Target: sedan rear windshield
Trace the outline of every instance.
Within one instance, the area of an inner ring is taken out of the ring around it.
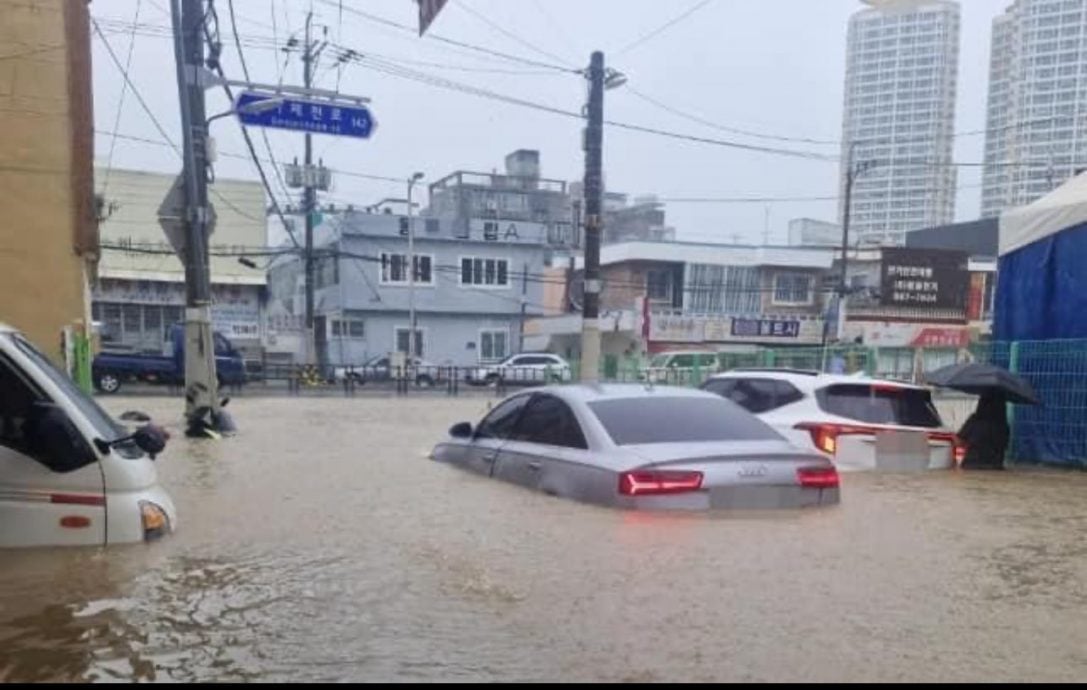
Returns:
[[[942,422],[927,390],[885,385],[857,384],[836,384],[817,391],[816,398],[821,409],[828,413],[870,424],[883,424],[930,428],[940,427]]]
[[[589,403],[589,407],[603,425],[608,434],[617,445],[630,445],[685,442],[781,440],[781,436],[765,423],[730,401],[720,398],[648,396],[643,397],[608,400]]]

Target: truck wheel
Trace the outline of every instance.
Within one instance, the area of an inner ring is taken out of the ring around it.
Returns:
[[[434,380],[428,375],[424,374],[417,377],[416,384],[419,387],[425,388],[429,388],[434,386]]]
[[[121,385],[120,378],[111,372],[102,372],[95,378],[95,387],[101,392],[107,394],[114,394],[120,389]]]

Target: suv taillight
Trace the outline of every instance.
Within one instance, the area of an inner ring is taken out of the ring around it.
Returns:
[[[630,496],[657,495],[676,494],[696,491],[700,489],[703,481],[703,473],[694,471],[657,470],[635,470],[620,474],[618,489],[620,494]]]
[[[813,443],[817,449],[833,456],[837,450],[837,439],[844,429],[841,425],[825,423],[801,423],[793,427],[799,430],[805,430],[809,432]]]

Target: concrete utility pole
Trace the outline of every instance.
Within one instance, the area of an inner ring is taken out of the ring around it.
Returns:
[[[838,341],[844,340],[844,332],[846,321],[846,311],[849,291],[847,274],[849,234],[851,215],[852,189],[857,178],[875,165],[875,161],[869,160],[857,163],[855,159],[855,143],[851,143],[849,150],[843,204],[841,265],[838,295]]]
[[[580,378],[584,382],[598,381],[601,344],[599,328],[599,298],[601,289],[600,270],[600,250],[602,226],[602,192],[603,104],[605,81],[604,54],[597,50],[592,55],[587,75],[589,82],[589,96],[587,108],[587,126],[584,139],[585,165],[583,192],[585,199],[585,213],[584,288]]]
[[[408,349],[406,362],[409,367],[413,364],[417,349],[417,326],[415,304],[415,290],[416,264],[414,248],[414,239],[415,235],[413,205],[413,186],[424,177],[423,173],[417,171],[408,179],[407,194],[408,248],[407,265],[409,308],[409,320]],[[432,272],[435,267],[431,267]]]
[[[305,135],[303,208],[305,216],[304,256],[305,283],[306,364],[312,365],[317,362],[317,349],[314,325],[315,294],[314,230],[314,215],[316,204],[316,193],[312,162],[312,136],[308,131]],[[304,87],[307,91],[312,88],[312,79],[317,52],[311,39],[312,12],[308,12],[305,25],[305,46],[302,57],[304,69]]]
[[[205,435],[207,430],[220,431],[222,418],[218,396],[215,354],[212,331],[208,235],[209,209],[207,183],[207,129],[204,88],[197,77],[204,64],[204,10],[202,0],[171,0],[177,76],[183,136],[184,186],[185,211],[183,215],[184,234],[186,293],[184,368],[185,373],[187,434],[193,436]]]

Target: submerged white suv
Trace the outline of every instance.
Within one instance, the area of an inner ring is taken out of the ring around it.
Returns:
[[[879,469],[903,470],[952,468],[961,459],[965,450],[954,433],[945,427],[926,388],[896,381],[787,369],[737,369],[710,377],[701,388],[732,400],[772,426],[795,445],[824,453],[842,470]]]

